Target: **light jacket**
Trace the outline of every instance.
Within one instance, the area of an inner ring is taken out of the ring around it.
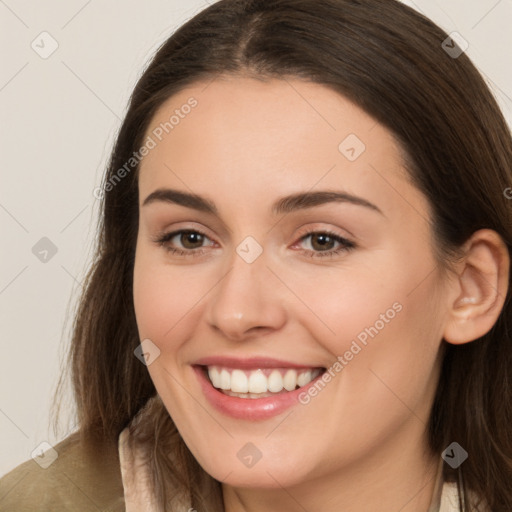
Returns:
[[[85,447],[80,443],[78,433],[72,434],[54,447],[58,454],[57,458],[46,470],[31,459],[19,465],[0,479],[0,512],[153,512],[152,498],[149,492],[147,482],[147,468],[140,461],[136,452],[129,451],[127,447],[128,429],[124,429],[119,438],[118,447],[105,444]],[[457,488],[455,484],[442,481],[442,462],[439,467],[436,486],[428,512],[459,512]]]
[[[124,493],[118,453],[114,446],[100,445],[86,448],[80,443],[78,434],[74,433],[55,446],[58,457],[46,470],[32,459],[25,461],[0,479],[0,512],[125,512]]]

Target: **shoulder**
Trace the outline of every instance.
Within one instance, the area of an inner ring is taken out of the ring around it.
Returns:
[[[78,433],[74,433],[53,447],[58,457],[45,469],[31,459],[24,462],[0,478],[0,512],[20,511],[57,512],[73,510],[87,511],[120,512],[125,510],[123,489],[117,445],[104,443],[82,443]]]

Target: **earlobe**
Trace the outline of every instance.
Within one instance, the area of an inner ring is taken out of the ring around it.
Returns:
[[[473,341],[485,335],[495,324],[502,310],[508,290],[509,277],[510,257],[508,250],[503,240],[494,230],[483,229],[474,233],[464,246],[464,255],[459,268],[458,278],[454,284],[458,291],[457,295],[450,305],[443,337],[448,343],[461,344]]]

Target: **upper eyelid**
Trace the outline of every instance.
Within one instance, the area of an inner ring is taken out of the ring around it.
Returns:
[[[182,226],[178,225],[177,227],[174,226],[170,228],[167,227],[155,230],[155,237],[162,237],[167,235],[180,233],[186,231],[191,231],[200,233],[209,238],[213,238],[208,234],[211,230],[202,226],[200,227],[196,226],[192,223],[188,222],[186,226]],[[181,224],[180,222],[176,224]]]

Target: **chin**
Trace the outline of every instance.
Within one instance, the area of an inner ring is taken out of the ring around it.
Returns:
[[[224,484],[235,487],[269,489],[286,487],[290,487],[301,484],[307,477],[306,472],[298,472],[297,468],[303,465],[303,461],[299,460],[295,461],[286,460],[286,465],[279,464],[279,456],[272,457],[273,460],[264,461],[263,457],[251,467],[247,467],[236,458],[232,462],[227,460],[225,456],[218,459],[210,459],[207,461],[201,458],[196,458],[206,472],[214,478]]]

